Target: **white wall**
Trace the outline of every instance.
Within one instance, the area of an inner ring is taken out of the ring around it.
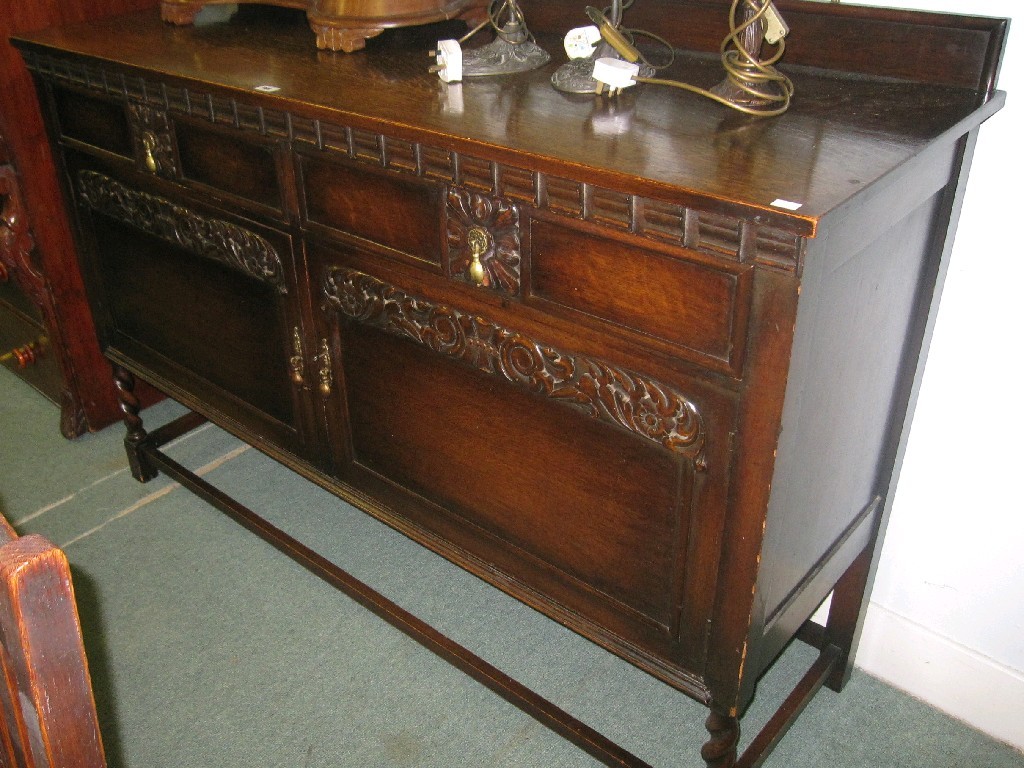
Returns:
[[[1015,18],[998,86],[1008,92],[1007,107],[982,127],[942,301],[858,659],[859,667],[1024,750],[1024,498],[1019,484],[1024,484],[1024,251],[1018,235],[1024,215],[1024,138],[1022,57],[1024,53],[1024,11],[1018,0],[861,0],[863,4]]]

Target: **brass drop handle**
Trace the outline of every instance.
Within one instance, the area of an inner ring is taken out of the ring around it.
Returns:
[[[319,377],[320,381],[319,388],[321,394],[325,397],[330,396],[332,389],[332,362],[326,338],[321,340],[320,352],[318,358],[320,363],[319,372]]]
[[[293,338],[292,336],[293,354],[289,359],[290,376],[293,383],[297,385],[304,385],[304,379],[303,370],[304,366],[303,353],[303,346],[299,328],[297,326],[293,328]]]
[[[152,173],[156,173],[158,169],[157,161],[154,153],[157,146],[157,136],[151,131],[147,130],[142,133],[142,144],[144,152],[144,162],[147,169]]]
[[[487,276],[484,266],[481,261],[481,257],[486,253],[490,246],[491,238],[487,230],[482,227],[477,226],[470,228],[467,234],[467,243],[470,250],[471,261],[468,267],[468,275],[471,282],[478,286],[483,286],[487,284]]]

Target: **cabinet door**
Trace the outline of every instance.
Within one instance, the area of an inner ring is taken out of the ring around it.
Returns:
[[[331,440],[339,479],[384,504],[375,511],[389,522],[527,602],[620,652],[638,649],[691,670],[700,667],[702,629],[689,615],[694,606],[687,566],[707,428],[696,406],[680,388],[574,350],[561,334],[556,345],[544,338],[544,330],[493,302],[490,309],[459,307],[469,294],[457,290],[446,295],[443,283],[432,277],[425,283],[393,271],[375,271],[381,260],[339,247],[311,248],[311,276],[318,284],[340,392],[330,405]],[[434,298],[418,293],[429,282]]]
[[[151,181],[90,158],[71,158],[68,165],[83,233],[85,267],[104,352],[185,403],[198,408],[251,441],[305,455],[310,441],[310,394],[306,381],[311,364],[306,355],[292,238],[287,234],[168,191],[168,185],[147,186]]]

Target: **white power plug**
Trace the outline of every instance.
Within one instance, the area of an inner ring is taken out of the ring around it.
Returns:
[[[431,51],[431,55],[436,57],[436,65],[430,68],[430,72],[436,72],[443,82],[458,82],[462,80],[463,68],[463,56],[461,47],[458,41],[453,39],[438,40],[436,51]]]
[[[572,29],[565,35],[563,44],[568,58],[573,59],[589,58],[596,49],[596,45],[601,39],[601,34],[598,28],[592,25]]]
[[[608,95],[612,97],[625,88],[636,85],[635,77],[640,71],[639,65],[619,59],[608,57],[602,57],[595,61],[592,77],[598,82],[597,93],[604,93],[606,85],[608,89]]]

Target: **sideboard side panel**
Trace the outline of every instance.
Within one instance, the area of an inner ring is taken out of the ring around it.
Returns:
[[[901,398],[905,359],[916,359],[915,332],[921,310],[926,312],[935,288],[935,274],[948,219],[948,199],[959,172],[957,144],[947,144],[929,158],[927,164],[909,173],[830,229],[809,251],[778,455],[776,481],[766,527],[763,559],[766,564],[758,578],[758,606],[763,615],[765,639],[758,666],[766,665],[826,596],[835,580],[871,540],[887,493],[887,463],[893,430],[904,422],[906,404]]]

